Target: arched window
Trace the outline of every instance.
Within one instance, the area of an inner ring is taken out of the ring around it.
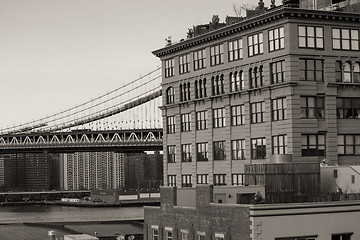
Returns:
[[[360,81],[360,66],[358,62],[354,64],[353,69],[353,82],[355,83],[359,83]]]
[[[183,87],[181,83],[179,87],[180,91],[180,101],[182,102],[184,100],[183,97]]]
[[[186,101],[187,101],[187,94],[188,96],[187,91],[187,86],[185,82],[183,85],[183,100]]]
[[[253,83],[253,88],[257,88],[258,86],[258,80],[259,82],[258,76],[259,78],[258,73],[258,68],[256,67],[254,67],[254,69],[253,76],[254,74]]]
[[[237,72],[234,73],[234,75],[231,71],[229,75],[230,83],[230,92],[236,91],[235,88],[235,80]]]
[[[253,88],[253,75],[252,68],[250,68],[249,71],[249,82],[250,88]]]
[[[215,82],[216,90],[215,92],[217,96],[218,95],[220,94],[220,82],[219,77],[217,74]]]
[[[263,86],[264,82],[262,81],[264,81],[263,76],[263,68],[262,64],[259,68],[259,85],[257,86]]]
[[[342,62],[340,61],[336,61],[335,68],[335,78],[336,82],[342,82]]]
[[[224,88],[224,77],[223,73],[220,77],[220,82],[221,94],[224,94],[225,93]]]
[[[211,80],[212,88],[212,95],[215,95],[216,93],[216,82],[215,77],[212,77],[212,82]]]
[[[196,79],[194,84],[195,88],[195,99],[198,99],[200,94],[199,93],[198,82]]]
[[[206,83],[207,85],[206,80],[206,78],[204,78],[203,81],[203,96],[206,97],[207,97],[207,88]]]
[[[203,96],[203,91],[202,93],[203,89],[202,84],[202,80],[200,79],[198,83],[198,86],[199,98],[202,98]]]
[[[243,90],[245,88],[244,77],[243,71],[239,71],[238,76],[239,80],[239,84],[240,90]]]
[[[166,92],[166,99],[167,103],[166,101],[167,104],[171,104],[175,102],[175,94],[174,89],[173,87],[169,87]]]
[[[191,93],[190,88],[191,90],[191,85],[189,81],[187,84],[187,85],[188,100],[191,100]]]
[[[343,81],[347,83],[348,83],[352,82],[351,71],[351,66],[349,62],[347,62],[344,64],[343,71]]]

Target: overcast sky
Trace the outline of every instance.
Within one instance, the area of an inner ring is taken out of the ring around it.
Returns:
[[[187,29],[194,25],[208,23],[214,14],[218,14],[222,23],[227,15],[234,16],[233,4],[239,6],[245,4],[257,5],[258,1],[242,0],[129,0],[0,0],[0,80],[1,84],[0,123],[0,128],[26,122],[59,112],[97,97],[145,74],[155,69],[160,63],[159,59],[152,55],[152,51],[164,47],[166,37],[171,35],[174,42],[186,37]],[[266,6],[270,5],[270,0],[264,0]],[[281,1],[277,0],[277,4],[281,5]]]

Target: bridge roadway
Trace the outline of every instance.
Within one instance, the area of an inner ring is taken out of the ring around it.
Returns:
[[[59,132],[35,132],[15,134],[0,135],[0,154],[23,153],[41,153],[45,152],[54,153],[81,152],[109,151],[122,152],[137,152],[162,150],[163,144],[163,129],[133,129],[131,130],[104,130],[100,131],[84,130],[78,130]]]

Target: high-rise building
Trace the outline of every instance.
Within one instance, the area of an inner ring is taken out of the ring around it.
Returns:
[[[335,5],[330,1],[286,1],[289,5],[265,8],[259,1],[259,5],[250,18],[240,18],[228,17],[225,24],[220,24],[218,16],[214,16],[211,23],[198,26],[188,32],[188,39],[175,43],[169,41],[165,47],[153,52],[162,62],[163,111],[164,141],[164,177],[165,185],[183,187],[192,187],[198,184],[231,185],[243,185],[244,164],[251,164],[271,162],[325,162],[329,164],[359,164],[360,146],[360,61],[359,53],[360,11],[352,12],[360,6],[358,1],[340,1]],[[310,2],[318,3],[310,7],[300,8]]]
[[[58,174],[59,171],[58,166],[59,158],[58,154],[40,153],[20,153],[16,154],[9,154],[1,156],[1,161],[3,164],[3,170],[4,188],[5,190],[20,191],[37,191],[59,189],[59,185]]]
[[[63,166],[63,188],[66,190],[74,190],[91,189],[95,188],[100,189],[122,189],[124,186],[124,154],[111,152],[77,152],[75,153],[71,153],[61,154],[61,159]]]

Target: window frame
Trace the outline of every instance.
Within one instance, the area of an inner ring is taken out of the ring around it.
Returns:
[[[183,113],[185,114],[181,114],[181,132],[185,132],[193,130],[191,128],[191,113]]]
[[[175,115],[171,116],[167,116],[167,134],[172,134],[176,133],[176,119]]]
[[[197,184],[208,184],[208,178],[209,180],[208,174],[197,174]]]
[[[333,27],[331,32],[332,36],[332,48],[333,50],[350,51],[359,51],[360,49],[360,33],[359,29],[343,28],[339,28]],[[343,37],[344,33],[344,31],[349,31],[348,34],[349,38],[347,38]],[[339,37],[334,37],[335,33],[334,32],[335,30],[339,30]],[[353,38],[353,31],[357,31],[357,39],[355,38]],[[345,41],[349,42],[348,43],[349,48],[348,49],[345,47],[344,46]],[[335,47],[335,41],[338,41],[339,43],[339,48]],[[353,42],[355,42],[357,43],[357,47],[353,48]]]
[[[300,96],[300,115],[301,119],[325,119],[325,97],[319,96]],[[309,101],[311,99],[313,99],[314,103],[314,106],[310,106]],[[303,106],[303,99],[305,99],[305,106]],[[313,117],[309,115],[312,115],[311,113],[312,111],[314,116]],[[313,110],[313,111],[310,110],[314,109]]]
[[[248,36],[247,40],[248,46],[248,57],[256,56],[259,55],[263,54],[264,50],[263,45],[264,43],[263,32],[259,32]],[[256,43],[255,41],[256,39]]]
[[[285,134],[282,134],[278,135],[273,135],[272,138],[272,154],[274,155],[287,154],[287,135]]]
[[[197,111],[196,114],[196,130],[203,130],[207,129],[207,121],[208,117],[207,110],[202,110],[204,111]]]
[[[243,59],[243,42],[242,38],[241,38],[229,41],[228,42],[228,61],[230,62]],[[233,46],[236,45],[235,47]]]
[[[213,160],[216,161],[222,161],[226,160],[226,144],[225,140],[221,140],[223,141],[213,141]]]
[[[276,84],[285,82],[285,60],[282,60],[278,61],[270,63],[271,77],[271,84]]]
[[[324,27],[314,26],[298,25],[298,47],[301,48],[316,49],[323,50],[324,48]],[[305,28],[305,34],[304,36],[300,35],[301,31],[300,32],[300,28]],[[302,47],[300,39],[302,38],[305,39],[305,46],[303,46]],[[310,36],[309,29],[312,28],[313,28],[314,32],[313,31],[314,36]],[[309,46],[309,40],[313,38],[313,42],[314,46]],[[318,34],[317,29],[321,29],[322,35],[323,36],[318,36]],[[321,44],[318,43],[318,40],[321,40]],[[322,46],[317,46],[320,45]]]
[[[190,72],[190,53],[189,53],[187,54],[186,54],[179,56],[179,74],[184,74]]]
[[[266,139],[265,137],[262,137],[258,138],[251,138],[251,159],[266,159]],[[260,146],[260,148],[257,147]],[[254,147],[255,145],[255,149]]]
[[[224,106],[223,108],[219,108],[213,109],[213,128],[219,128],[226,127],[226,110]]]
[[[176,163],[176,145],[168,145],[167,148],[167,162],[170,163]]]
[[[245,107],[244,104],[240,104],[240,105],[231,106],[230,113],[231,111],[231,126],[236,126],[245,125],[245,110],[244,112]]]
[[[176,185],[176,175],[170,174],[171,175],[167,175],[167,185],[170,187],[175,187]]]
[[[224,186],[228,185],[226,183],[226,174],[213,174],[213,185],[216,186]]]
[[[222,42],[221,44],[215,45],[210,47],[210,66],[214,66],[219,65],[224,63],[224,45]]]
[[[251,117],[251,124],[262,123],[266,122],[265,121],[264,117],[265,111],[265,101],[262,101],[258,102],[250,103]]]
[[[246,158],[245,139],[236,139],[231,141],[231,159],[234,160],[245,160]]]
[[[285,35],[284,26],[282,26],[269,30],[268,29],[269,48],[269,52],[272,52],[284,49],[285,47]],[[271,34],[274,37],[272,38],[271,39]],[[277,34],[277,38],[276,36]]]
[[[287,118],[286,113],[287,115],[287,111],[286,107],[287,107],[286,97],[278,97],[280,98],[271,99],[271,115],[272,121],[277,121],[286,120]]]
[[[182,174],[181,176],[182,182],[182,186],[183,188],[187,187],[191,188],[192,186],[192,175],[190,174]]]
[[[206,68],[206,50],[204,49],[200,49],[202,50],[195,51],[194,50],[193,55],[194,71],[195,71]]]
[[[324,82],[324,60],[322,59],[316,59],[300,58],[299,61],[299,80],[302,81]],[[319,73],[321,74],[321,79],[317,78]],[[317,68],[321,65],[320,69]],[[305,67],[302,70],[301,67]],[[312,65],[309,64],[311,63]]]
[[[191,143],[189,144],[181,144],[181,162],[192,162],[192,152],[191,152],[192,150]]]
[[[173,76],[176,74],[174,73],[175,63],[174,58],[172,58],[164,60],[165,68],[164,67],[165,71],[165,78],[168,78]]]
[[[304,157],[309,157],[326,156],[326,134],[320,133],[318,134],[301,134],[301,156]],[[323,139],[323,143],[319,143],[320,137],[324,138]],[[314,140],[311,140],[311,136],[315,137],[315,142],[314,144]],[[320,147],[324,148],[322,149],[318,148]]]
[[[208,143],[206,142],[196,143],[196,158],[197,162],[209,161],[208,152]]]

